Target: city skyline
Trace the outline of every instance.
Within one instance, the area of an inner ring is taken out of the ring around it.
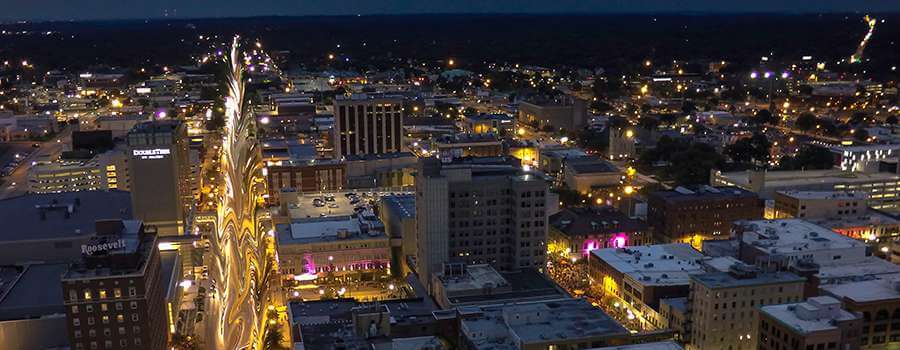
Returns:
[[[707,0],[695,0],[676,2],[657,0],[626,1],[620,0],[564,0],[551,2],[542,0],[511,1],[507,0],[479,1],[456,1],[428,0],[420,1],[400,0],[378,1],[347,0],[333,1],[314,0],[310,1],[284,0],[269,1],[265,4],[251,4],[235,0],[196,0],[187,4],[172,0],[160,1],[139,0],[126,3],[113,4],[100,0],[81,0],[78,7],[69,7],[63,0],[42,0],[4,4],[4,14],[0,15],[0,21],[67,21],[182,18],[180,19],[277,16],[333,16],[378,15],[453,14],[610,14],[633,13],[641,14],[702,13],[715,14],[738,13],[767,13],[790,14],[815,13],[857,13],[861,12],[892,13],[900,11],[900,3],[872,0],[850,2],[833,0],[826,1],[804,0],[787,2],[771,0],[738,3]]]

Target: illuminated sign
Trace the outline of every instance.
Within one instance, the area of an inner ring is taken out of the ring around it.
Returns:
[[[147,149],[145,150],[133,150],[133,156],[138,157],[141,159],[162,159],[166,156],[171,154],[171,149]]]
[[[138,88],[136,88],[135,91],[138,94],[150,94],[152,90],[150,89],[152,88],[140,87]]]
[[[88,245],[82,245],[81,250],[83,255],[87,255],[89,256],[99,252],[105,252],[110,250],[125,249],[126,244],[124,239],[119,239],[114,241]]]

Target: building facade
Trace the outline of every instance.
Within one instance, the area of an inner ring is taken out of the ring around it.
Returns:
[[[781,272],[771,273],[762,273],[746,265],[736,265],[728,272],[715,272],[691,275],[691,289],[689,297],[691,308],[690,343],[687,348],[697,350],[746,350],[757,349],[757,331],[755,330],[758,308],[767,305],[797,302],[802,301],[805,279],[794,274]]]
[[[69,337],[71,348],[75,350],[104,349],[145,349],[160,350],[165,349],[167,342],[167,316],[165,302],[167,287],[161,278],[160,259],[155,233],[149,232],[140,221],[112,220],[97,222],[97,238],[82,247],[84,254],[82,262],[74,266],[63,276],[61,281],[65,303]]]
[[[137,124],[127,135],[129,169],[133,205],[135,217],[150,225],[156,226],[160,235],[179,235],[184,233],[185,221],[193,202],[191,190],[186,125],[177,120],[162,120]]]
[[[398,152],[402,151],[403,125],[403,99],[399,97],[386,96],[378,97],[361,94],[347,96],[340,96],[335,99],[334,106],[335,119],[334,136],[334,158],[339,159],[352,155],[380,154]]]
[[[828,296],[810,298],[805,302],[763,306],[759,312],[759,318],[757,327],[759,331],[758,340],[759,350],[795,349],[833,349],[856,350],[860,348],[861,321],[860,316],[842,309],[840,301]]]
[[[673,190],[652,192],[648,196],[648,222],[654,229],[657,239],[664,241],[690,243],[699,249],[701,240],[727,238],[731,230],[732,223],[737,220],[761,219],[763,214],[763,206],[757,195],[751,192],[734,187],[718,187],[702,186],[693,190],[680,187]]]
[[[542,268],[546,260],[548,182],[542,177],[522,171],[518,164],[507,159],[474,159],[463,162],[442,164],[437,158],[421,159],[416,177],[416,230],[418,234],[417,269],[423,284],[430,285],[431,274],[442,272],[446,263],[489,264],[502,271],[525,267]]]

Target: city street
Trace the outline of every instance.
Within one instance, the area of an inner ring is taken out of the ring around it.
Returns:
[[[57,159],[64,149],[65,145],[71,144],[71,135],[74,127],[65,126],[55,137],[43,142],[37,142],[25,141],[12,143],[18,145],[31,145],[37,143],[41,146],[26,157],[10,176],[4,178],[4,185],[0,194],[0,199],[4,199],[12,197],[20,196],[28,191],[28,170],[33,162],[40,159],[44,159],[48,160]],[[35,148],[28,148],[33,150]]]

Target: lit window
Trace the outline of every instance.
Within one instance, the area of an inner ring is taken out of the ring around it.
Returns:
[[[92,295],[90,290],[84,290],[84,299],[88,300],[92,299]]]

